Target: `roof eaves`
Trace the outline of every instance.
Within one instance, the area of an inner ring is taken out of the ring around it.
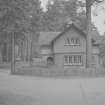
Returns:
[[[51,41],[54,41],[62,35],[68,31],[70,31],[68,30],[72,27],[76,28],[76,30],[78,30],[81,34],[82,32],[82,35],[86,36],[86,32],[79,28],[79,26],[76,26],[73,22],[69,27],[65,28],[64,31],[60,33],[57,37],[56,37]]]

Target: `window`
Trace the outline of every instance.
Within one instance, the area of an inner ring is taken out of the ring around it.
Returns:
[[[69,45],[78,46],[80,45],[80,39],[78,38],[68,38],[68,36],[65,40],[65,45]]]
[[[82,65],[83,61],[82,63],[82,56],[80,55],[68,55],[64,56],[64,65]]]

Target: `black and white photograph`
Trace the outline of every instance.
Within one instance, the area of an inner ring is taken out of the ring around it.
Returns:
[[[105,105],[105,0],[0,0],[0,105]]]

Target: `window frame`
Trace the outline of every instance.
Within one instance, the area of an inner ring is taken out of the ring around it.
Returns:
[[[78,37],[69,37],[71,38],[67,37],[65,39],[65,46],[80,46],[80,38]]]
[[[64,55],[64,64],[65,66],[82,66],[83,65],[83,56],[78,54],[78,55]],[[72,60],[70,60],[70,57]],[[65,60],[65,58],[67,59]],[[80,58],[79,57],[80,57]],[[65,61],[66,61],[66,62]],[[71,63],[70,63],[71,62]]]

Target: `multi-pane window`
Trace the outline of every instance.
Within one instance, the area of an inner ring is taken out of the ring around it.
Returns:
[[[80,39],[77,37],[69,38],[68,36],[65,40],[65,45],[69,45],[78,46],[80,45]]]
[[[64,65],[82,65],[83,61],[82,60],[82,56],[80,55],[65,55],[64,58]]]

